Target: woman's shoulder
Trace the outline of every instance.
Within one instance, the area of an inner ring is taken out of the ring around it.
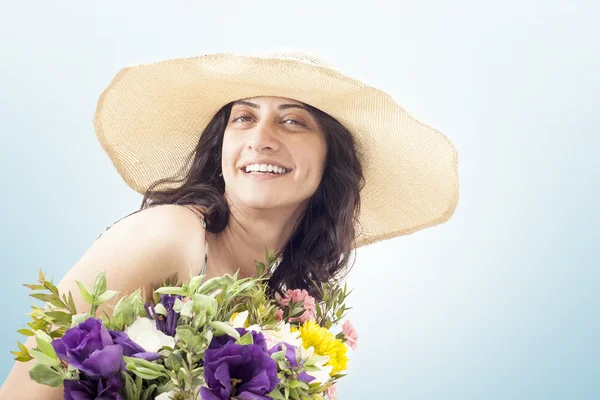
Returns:
[[[184,263],[190,265],[202,265],[204,255],[205,233],[202,210],[198,207],[166,204],[157,205],[142,209],[119,220],[110,226],[94,246],[115,248],[147,250],[152,249],[160,250],[160,256],[168,258],[172,260],[179,259]]]
[[[122,217],[106,228],[106,233],[110,230],[125,227],[129,229],[139,229],[143,232],[146,229],[152,230],[158,228],[162,229],[167,228],[173,228],[177,231],[187,227],[194,229],[198,227],[198,222],[205,228],[204,216],[205,208],[199,206],[193,205],[161,204],[162,205],[153,205],[133,212]]]

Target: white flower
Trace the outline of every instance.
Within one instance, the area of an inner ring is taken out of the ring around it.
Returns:
[[[169,391],[171,392],[166,392],[159,395],[155,397],[155,400],[171,400],[174,396],[177,393],[174,391]]]
[[[299,331],[291,332],[291,324],[281,321],[274,330],[264,330],[263,333],[265,336],[265,338],[269,337],[269,341],[268,339],[267,342],[269,349],[275,345],[282,342],[292,345],[296,347],[302,347],[302,342]]]
[[[329,356],[320,356],[314,355],[314,347],[312,346],[307,349],[303,348],[303,346],[300,346],[300,350],[301,358],[305,360],[305,365],[312,365],[318,370],[312,371],[306,371],[309,375],[315,378],[311,383],[317,382],[323,384],[329,382],[331,378],[330,374],[332,370],[333,366],[324,366],[325,363],[329,361]]]
[[[174,338],[165,334],[162,332],[156,329],[155,322],[147,318],[140,318],[125,330],[125,332],[130,338],[130,339],[143,348],[148,352],[156,352],[163,346],[168,346],[173,348],[175,344]]]
[[[260,325],[256,324],[252,325],[247,328],[246,329],[250,331],[260,332],[262,331],[262,327]]]

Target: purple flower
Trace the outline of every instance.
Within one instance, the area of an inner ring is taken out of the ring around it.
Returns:
[[[107,330],[99,319],[89,318],[78,326],[67,330],[62,338],[56,339],[51,343],[60,359],[67,362],[80,371],[91,377],[98,376],[105,378],[116,375],[120,371],[126,371],[123,355],[153,361],[161,357],[158,353],[148,353],[143,348],[132,341],[124,332]]]
[[[156,313],[153,306],[146,304],[145,307],[148,318],[155,320],[156,326],[157,329],[170,336],[175,336],[176,330],[181,314],[173,310],[174,305],[176,300],[183,297],[179,295],[168,295],[162,294],[160,303],[164,306],[167,311],[167,315],[166,320],[163,315]]]
[[[115,376],[112,376],[105,379],[98,377],[89,377],[83,374],[81,375],[81,380],[64,380],[64,400],[92,400],[96,399],[109,400],[123,400],[119,393],[123,385],[120,379]]]
[[[266,342],[262,333],[252,331],[254,344],[246,345],[235,344],[235,339],[227,335],[214,337],[204,355],[204,377],[208,387],[201,388],[201,395],[204,400],[228,400],[233,396],[241,400],[269,400],[268,394],[278,385],[277,366],[266,351]],[[242,336],[248,332],[244,329],[239,327],[237,330]]]
[[[119,345],[114,344],[111,336],[100,320],[92,318],[89,318],[78,326],[70,329],[66,332],[62,338],[56,339],[51,343],[60,359],[67,362],[79,370],[91,376],[99,376],[106,378],[117,374],[121,369],[123,362],[123,347]]]
[[[289,362],[291,367],[294,368],[298,367],[298,364],[296,356],[296,346],[291,345],[285,342],[286,350],[285,357]],[[312,382],[315,378],[307,373],[306,371],[303,371],[298,374],[298,379],[306,383]],[[269,355],[281,351],[284,343],[279,343],[273,347],[268,351]]]

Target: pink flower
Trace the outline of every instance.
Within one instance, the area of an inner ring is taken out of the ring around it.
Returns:
[[[327,389],[326,393],[328,400],[336,400],[337,398],[338,391],[336,386],[334,384]]]
[[[350,321],[351,320],[346,320],[343,325],[342,327],[342,331],[345,337],[345,340],[349,347],[353,350],[355,350],[357,346],[357,342],[359,337],[354,327]]]
[[[284,297],[280,298],[280,303],[285,307],[289,305],[290,300],[293,300],[295,302],[303,302],[303,306],[306,311],[299,317],[296,320],[302,323],[311,320],[315,320],[316,310],[315,299],[309,295],[305,289],[297,289],[291,290],[291,289],[286,292]],[[288,322],[296,322],[291,320]]]
[[[276,318],[279,322],[280,321],[283,319],[283,310],[279,309],[278,309],[276,313]]]

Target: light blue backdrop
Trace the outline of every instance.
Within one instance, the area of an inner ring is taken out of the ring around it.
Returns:
[[[319,54],[347,73],[388,91],[411,113],[447,134],[459,151],[461,198],[456,214],[447,224],[361,249],[350,283],[355,287],[352,318],[360,334],[359,348],[352,358],[348,378],[340,384],[340,399],[600,399],[600,299],[599,247],[600,117],[600,54],[597,1],[445,1],[406,2],[296,2],[179,2],[175,5],[158,2],[8,2],[0,8],[0,117],[2,182],[1,215],[2,277],[1,300],[3,320],[0,337],[0,382],[9,373],[14,349],[30,303],[22,283],[33,282],[40,267],[60,279],[105,227],[138,207],[142,198],[122,182],[95,138],[91,119],[98,96],[121,66],[214,52],[265,50],[284,46],[301,48]]]

